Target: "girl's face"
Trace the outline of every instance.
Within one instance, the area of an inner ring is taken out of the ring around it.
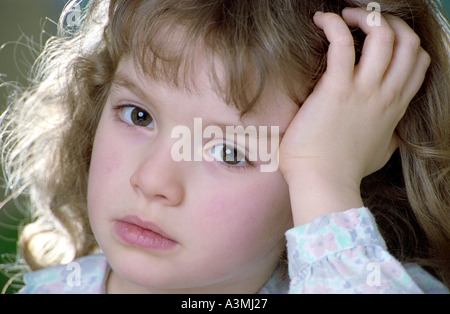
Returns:
[[[120,64],[97,130],[91,162],[88,193],[89,216],[94,234],[112,268],[106,288],[112,292],[231,292],[236,293],[257,292],[273,274],[285,246],[284,233],[291,225],[291,217],[288,187],[280,171],[262,173],[259,161],[248,163],[242,158],[247,148],[236,147],[230,141],[216,138],[202,138],[200,147],[192,147],[193,156],[200,148],[205,156],[210,156],[213,162],[203,158],[199,161],[175,161],[173,147],[181,139],[178,135],[174,137],[172,131],[178,126],[189,127],[194,144],[194,118],[201,118],[203,130],[208,126],[234,126],[243,124],[257,126],[278,126],[282,135],[298,108],[286,95],[273,93],[251,114],[240,120],[239,112],[220,98],[211,86],[206,67],[197,67],[195,91],[175,87],[153,80],[138,70],[130,59],[124,58]],[[226,159],[229,155],[238,157],[231,161]]]

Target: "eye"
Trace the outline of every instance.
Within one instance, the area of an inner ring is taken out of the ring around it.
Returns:
[[[146,111],[138,107],[134,106],[126,105],[128,106],[123,106],[121,109],[121,115],[124,120],[129,124],[147,128],[154,129],[154,121],[151,115]]]
[[[210,150],[210,153],[214,159],[232,166],[238,166],[248,164],[244,153],[235,147],[224,143],[213,146]]]

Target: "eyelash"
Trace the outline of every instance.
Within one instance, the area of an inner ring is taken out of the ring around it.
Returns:
[[[113,116],[115,120],[123,125],[128,128],[140,127],[147,128],[147,127],[135,125],[128,122],[124,120],[122,113],[125,108],[134,108],[145,112],[152,117],[152,115],[145,110],[135,104],[125,103],[123,104],[118,104],[113,107]],[[237,171],[246,170],[254,167],[255,166],[254,162],[250,161],[245,153],[244,157],[245,163],[240,165],[233,165],[229,164],[224,161],[217,160],[221,166],[226,168],[232,171]],[[219,144],[212,146],[208,149],[221,145]],[[226,145],[225,141],[222,145]],[[233,145],[227,145],[231,147]]]
[[[243,158],[245,161],[245,163],[236,165],[228,164],[227,162],[218,160],[214,158],[221,166],[234,171],[237,171],[249,169],[255,166],[253,162],[249,160],[246,153],[245,152]],[[219,147],[222,145],[232,148],[235,145],[231,144],[227,145],[226,141],[221,143],[218,143],[213,145],[211,144],[207,149],[207,151],[211,151],[214,147]]]
[[[239,171],[248,170],[252,168],[254,168],[254,164],[252,162],[248,161],[247,160],[246,164],[240,165],[231,165],[227,164],[224,162],[220,162],[221,165],[226,168],[232,171]]]
[[[231,165],[227,164],[224,162],[220,162],[221,166],[226,168],[227,169],[231,171],[242,171],[249,170],[255,166],[250,162],[247,161],[247,163],[243,165]]]
[[[114,106],[113,109],[113,115],[116,121],[122,124],[127,127],[132,128],[136,127],[141,128],[147,128],[151,130],[153,129],[146,127],[148,126],[140,126],[136,124],[125,121],[125,119],[123,116],[123,110],[129,108],[137,109],[142,111],[149,115],[152,119],[151,123],[155,123],[152,115],[146,110],[137,105],[129,103],[125,103],[123,104],[119,104]]]

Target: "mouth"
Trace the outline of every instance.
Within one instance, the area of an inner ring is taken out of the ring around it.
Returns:
[[[113,227],[114,231],[119,238],[124,242],[128,244],[150,250],[169,250],[175,248],[178,244],[175,240],[171,239],[159,226],[151,222],[141,220],[138,216],[127,216],[113,222]]]

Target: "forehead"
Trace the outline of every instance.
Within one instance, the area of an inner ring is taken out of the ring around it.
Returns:
[[[305,43],[304,32],[309,27],[302,27],[303,11],[284,10],[266,5],[266,1],[233,1],[224,7],[224,1],[176,1],[156,0],[154,1],[121,1],[110,10],[110,22],[106,30],[114,65],[119,64],[117,59],[124,55],[131,55],[136,62],[140,63],[143,70],[157,81],[162,81],[180,88],[196,89],[203,85],[197,83],[199,65],[207,64],[208,70],[207,80],[225,102],[238,109],[243,116],[254,111],[260,111],[265,99],[274,94],[284,94],[280,90],[287,90],[290,97],[296,104],[301,104],[311,90],[314,81],[311,77],[309,69],[313,69],[313,73],[317,73],[315,63],[309,58],[302,58],[304,49],[290,43]],[[285,40],[278,35],[295,34],[295,40]],[[279,102],[277,98],[269,103]]]

